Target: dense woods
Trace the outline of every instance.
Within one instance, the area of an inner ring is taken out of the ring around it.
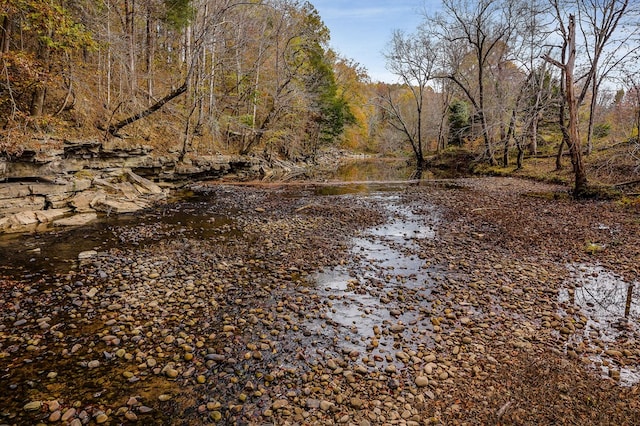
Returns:
[[[8,154],[19,152],[26,140],[53,141],[68,138],[105,138],[148,144],[184,156],[220,153],[256,154],[294,159],[312,159],[320,147],[333,144],[357,151],[412,155],[421,168],[428,154],[445,150],[449,146],[464,147],[489,165],[522,167],[524,156],[555,155],[558,170],[564,167],[562,153],[569,152],[578,193],[588,186],[582,157],[609,145],[627,143],[630,160],[637,161],[640,112],[636,63],[640,45],[638,5],[628,0],[538,0],[530,3],[511,0],[444,0],[436,11],[424,11],[424,21],[412,34],[395,30],[384,53],[389,68],[398,78],[396,83],[371,82],[363,66],[328,49],[330,33],[312,3],[293,0],[244,1],[234,0],[110,0],[60,1],[8,0],[0,8],[0,149]]]
[[[139,138],[164,142],[168,149],[181,151],[183,156],[194,149],[203,153],[221,150],[245,154],[258,149],[291,157],[313,154],[318,147],[342,133],[344,125],[354,120],[333,70],[348,63],[326,49],[330,34],[311,4],[294,1],[164,0],[143,2],[110,0],[106,1],[10,1],[1,9],[2,83],[0,97],[2,117],[2,144],[5,149],[19,149],[20,136],[33,131],[61,131],[90,135],[100,129],[104,137]]]

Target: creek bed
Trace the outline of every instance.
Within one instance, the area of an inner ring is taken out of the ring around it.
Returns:
[[[115,218],[72,231],[22,237],[3,243],[0,325],[0,424],[52,423],[64,416],[81,423],[178,424],[304,424],[413,422],[464,419],[461,403],[471,409],[476,397],[489,406],[484,422],[504,405],[503,392],[490,391],[509,386],[514,369],[526,376],[518,356],[551,359],[578,341],[579,332],[559,330],[590,309],[564,299],[563,284],[577,280],[555,256],[535,253],[518,256],[499,238],[504,234],[495,194],[490,191],[484,204],[473,205],[488,192],[475,189],[480,181],[400,182],[360,181],[343,183],[275,185],[212,185],[201,188],[197,195],[134,215]],[[638,345],[630,345],[618,364],[627,369],[637,368]],[[565,367],[580,386],[592,385],[588,376]],[[503,191],[510,181],[484,180]],[[79,262],[78,253],[94,249],[95,255]],[[532,211],[540,211],[539,200],[533,200]],[[553,386],[539,386],[534,389],[555,390]],[[593,393],[606,391],[595,385]]]

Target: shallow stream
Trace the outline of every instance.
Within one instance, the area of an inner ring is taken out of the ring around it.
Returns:
[[[428,181],[411,180],[411,171],[404,162],[364,162],[347,164],[327,182],[273,185],[262,190],[244,191],[240,185],[200,194],[185,193],[175,201],[136,214],[103,218],[92,225],[70,230],[56,230],[40,234],[0,237],[0,391],[7,394],[0,406],[0,423],[22,424],[50,418],[46,408],[26,409],[27,404],[54,399],[65,407],[96,417],[109,406],[108,417],[159,425],[178,414],[186,417],[185,424],[196,424],[204,417],[211,419],[260,416],[271,403],[266,392],[298,398],[304,386],[315,378],[318,364],[329,366],[334,373],[350,366],[346,359],[365,365],[374,375],[383,370],[396,378],[385,383],[394,389],[415,384],[397,372],[414,360],[417,368],[428,368],[444,382],[459,371],[452,364],[440,363],[431,353],[436,340],[461,361],[466,347],[448,342],[450,335],[440,333],[448,326],[481,355],[485,348],[475,340],[488,318],[456,317],[453,311],[474,313],[470,306],[431,306],[445,271],[435,270],[422,256],[421,243],[437,239],[442,212],[422,199],[419,206],[403,197],[405,192]],[[607,373],[616,356],[595,351],[599,344],[635,338],[639,314],[638,283],[628,283],[594,265],[571,265],[569,290],[561,291],[559,302],[575,306],[588,317],[583,333],[577,332],[568,343],[592,345],[594,362]],[[293,263],[306,241],[291,241],[292,227],[314,227],[313,211],[336,199],[335,208],[364,205],[374,208],[381,218],[377,226],[363,226],[347,243],[344,258],[308,275]],[[299,216],[265,218],[270,197]],[[639,382],[638,367],[621,365],[619,382],[626,386]],[[332,385],[331,375],[318,373],[323,387]],[[262,229],[270,230],[269,239],[263,240]],[[437,297],[448,304],[446,290]],[[488,357],[478,363],[496,362]]]

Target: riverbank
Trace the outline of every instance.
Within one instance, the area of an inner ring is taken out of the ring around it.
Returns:
[[[180,189],[192,183],[210,179],[237,181],[286,181],[323,171],[334,171],[341,158],[349,157],[347,153],[336,150],[323,151],[313,162],[295,162],[257,156],[221,155],[184,156],[179,152],[156,153],[151,147],[130,145],[126,143],[91,141],[45,140],[25,145],[23,150],[10,156],[0,154],[0,233],[41,232],[52,228],[80,226],[94,221],[99,217],[136,212],[166,201],[173,189]]]
[[[637,213],[610,202],[577,202],[552,196],[561,188],[519,180],[490,178],[432,182],[419,185],[356,185],[330,195],[313,185],[260,187],[212,185],[196,201],[159,208],[142,221],[106,228],[119,245],[97,249],[70,269],[27,280],[3,279],[0,336],[0,386],[5,390],[0,421],[9,424],[55,423],[60,417],[82,423],[181,424],[569,424],[638,424],[638,371],[640,358],[637,295],[632,295],[627,323],[622,314],[605,317],[580,299],[591,284],[584,275],[598,276],[598,266],[625,290],[638,280],[639,236]]]

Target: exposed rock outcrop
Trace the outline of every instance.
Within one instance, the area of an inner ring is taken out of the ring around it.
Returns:
[[[52,223],[61,226],[83,224],[101,214],[129,213],[146,208],[166,198],[169,187],[180,182],[229,176],[239,180],[259,178],[269,173],[265,161],[256,157],[215,155],[178,161],[177,154],[154,155],[151,148],[142,146],[122,147],[110,142],[84,141],[50,141],[40,142],[16,155],[0,155],[0,232],[21,232]]]

